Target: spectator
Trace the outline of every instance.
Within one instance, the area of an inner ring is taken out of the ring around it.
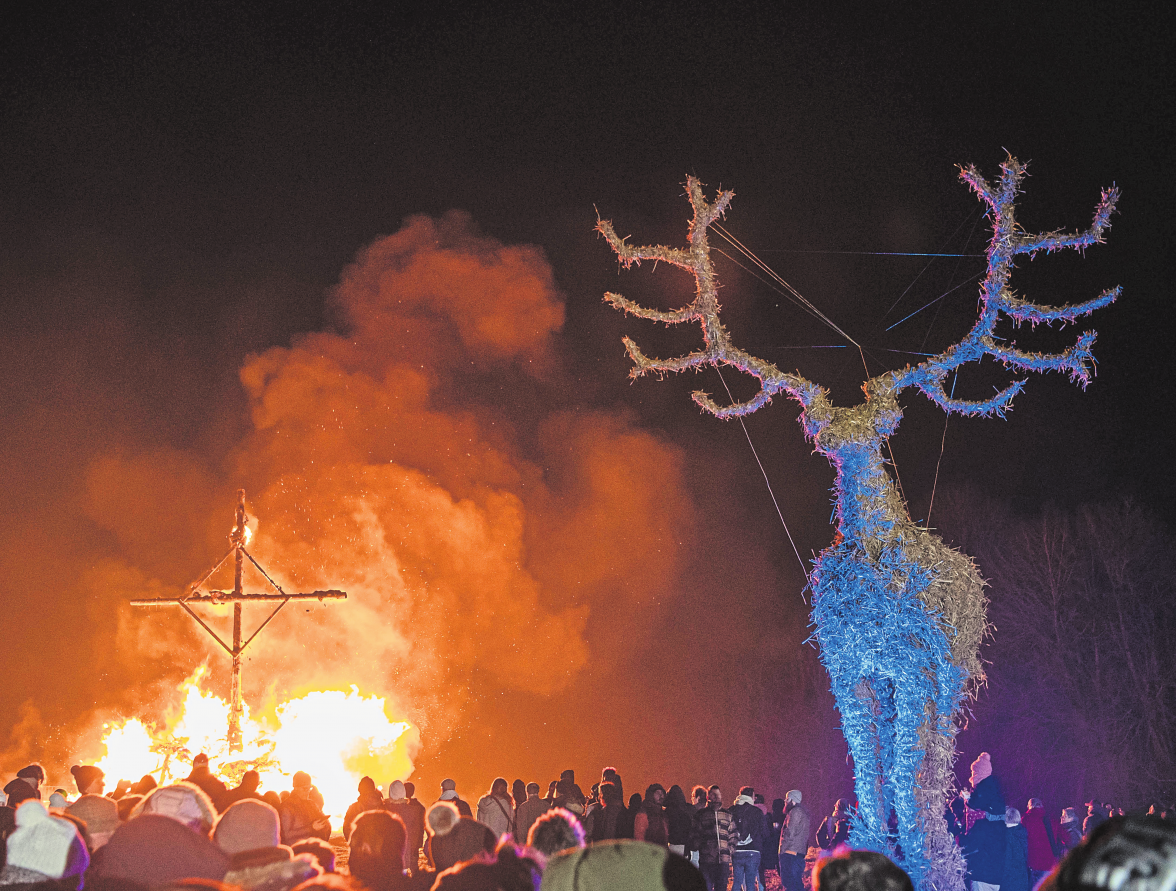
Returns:
[[[756,891],[759,884],[762,843],[764,835],[764,814],[754,803],[754,791],[752,787],[746,786],[741,788],[731,809],[736,831],[736,841],[733,853],[733,891]]]
[[[556,807],[546,812],[537,819],[529,831],[527,838],[527,845],[548,857],[571,848],[581,848],[585,846],[585,835],[584,830],[576,816],[565,809]]]
[[[224,810],[239,801],[248,800],[264,801],[258,791],[260,784],[260,774],[255,770],[247,770],[242,776],[240,783],[232,789],[227,791],[222,800]]]
[[[542,874],[542,866],[508,839],[504,839],[495,852],[483,855],[475,860],[460,863],[440,874],[433,886],[434,891],[532,891],[538,888]]]
[[[627,806],[619,816],[617,830],[617,838],[630,839],[634,838],[636,816],[641,809],[643,802],[642,796],[638,793],[634,793],[629,799]]]
[[[120,823],[118,803],[101,795],[91,793],[82,796],[75,802],[66,808],[67,813],[83,821],[87,828],[86,836],[89,849],[91,854],[108,842]]]
[[[294,854],[304,854],[309,855],[315,859],[323,873],[335,873],[336,855],[335,850],[329,843],[317,838],[309,838],[295,844],[291,847]]]
[[[407,846],[405,828],[399,817],[382,810],[365,812],[356,819],[351,837],[348,869],[351,875],[371,891],[395,891],[410,886],[405,872],[404,858]]]
[[[281,825],[281,839],[283,844],[290,845],[311,837],[329,840],[330,834],[330,822],[315,799],[311,776],[302,771],[297,771],[293,777],[293,789],[278,809]]]
[[[80,795],[92,794],[102,796],[105,790],[104,772],[99,767],[88,765],[73,765],[70,770]]]
[[[668,845],[669,826],[665,810],[665,791],[661,785],[656,783],[649,786],[635,816],[633,839],[659,845]]]
[[[453,779],[447,778],[442,781],[441,787],[442,791],[438,801],[448,801],[453,803],[458,809],[461,816],[472,818],[473,812],[469,804],[460,798],[456,790],[456,785]]]
[[[612,782],[605,782],[600,785],[601,804],[587,812],[583,823],[586,836],[591,843],[618,838],[621,815],[625,810],[619,789]]]
[[[396,780],[389,784],[388,796],[383,805],[386,810],[401,819],[406,833],[406,868],[415,873],[419,867],[418,857],[424,838],[424,809],[418,803],[414,804],[409,798],[406,786],[402,781]]]
[[[1022,824],[1026,829],[1028,850],[1027,854],[1030,873],[1030,888],[1035,887],[1056,865],[1060,847],[1040,798],[1029,799],[1027,812],[1023,815]]]
[[[824,850],[832,850],[843,844],[848,843],[850,824],[850,818],[848,802],[844,799],[838,799],[831,815],[826,817],[822,822],[816,833],[816,839],[818,846]]]
[[[218,820],[213,835],[213,840],[230,858],[224,881],[247,891],[289,891],[303,882],[319,876],[322,871],[316,859],[310,854],[295,855],[291,849],[280,844],[280,817],[270,805],[260,801],[243,800],[228,807]]]
[[[516,779],[511,786],[511,795],[513,804],[517,814],[517,809],[526,801],[528,797],[526,789],[526,784],[520,779]]]
[[[778,870],[784,891],[803,891],[803,880],[808,841],[812,831],[810,814],[802,803],[802,793],[798,790],[790,790],[786,797],[787,803],[778,846]]]
[[[419,856],[423,846],[425,835],[426,808],[415,796],[415,784],[405,780],[404,785],[409,807],[410,819],[405,822],[408,838],[409,852],[407,858],[410,871],[415,874],[419,867]]]
[[[6,862],[0,874],[0,884],[34,884],[40,882],[56,882],[59,888],[77,888],[90,862],[88,850],[74,823],[66,819],[51,815],[38,799],[25,799],[16,810],[14,830],[7,840]]]
[[[1007,807],[1005,817],[1006,833],[1005,862],[999,886],[1004,891],[1029,891],[1033,887],[1028,860],[1029,842],[1027,829],[1022,824],[1021,814],[1016,808]]]
[[[490,791],[479,800],[477,810],[477,820],[490,827],[498,838],[507,835],[513,836],[515,828],[515,816],[506,778],[499,777],[493,781]]]
[[[584,817],[586,809],[586,799],[580,787],[575,782],[574,771],[569,769],[562,772],[561,777],[556,786],[556,795],[554,801],[554,806],[563,808],[573,813],[580,819]]]
[[[119,826],[107,844],[95,852],[90,872],[95,878],[121,880],[145,887],[154,887],[185,879],[207,879],[222,882],[229,866],[229,856],[207,836],[172,818],[158,813],[144,813]]]
[[[698,867],[704,878],[708,891],[726,891],[732,856],[737,839],[734,821],[730,812],[721,806],[721,789],[713,784],[708,791],[708,805],[696,813],[693,821],[691,849],[698,852]]]
[[[16,774],[16,778],[22,780],[31,786],[37,800],[40,800],[41,796],[40,786],[45,782],[45,773],[41,765],[34,763],[19,770]]]
[[[701,811],[707,807],[708,795],[708,791],[706,787],[701,785],[695,785],[692,790],[691,803],[695,812]]]
[[[970,809],[981,812],[980,817],[970,827],[962,840],[961,849],[968,866],[968,873],[972,891],[998,891],[1005,868],[1007,828],[1005,824],[1005,803],[997,777],[993,775],[990,755],[984,751],[971,766],[971,781],[973,790],[968,802]]]
[[[452,802],[437,802],[427,812],[428,837],[424,849],[427,860],[437,872],[441,872],[460,862],[477,856],[481,853],[494,851],[498,840],[491,828],[468,817],[462,816]]]
[[[1060,825],[1061,831],[1059,840],[1065,852],[1074,850],[1081,844],[1082,838],[1081,822],[1078,817],[1076,810],[1072,807],[1063,809]]]
[[[904,871],[882,854],[870,851],[850,851],[819,860],[814,870],[813,881],[813,891],[914,891],[911,879]]]
[[[666,796],[665,805],[665,813],[668,829],[668,846],[671,851],[681,856],[686,856],[689,849],[691,839],[692,823],[694,812],[686,802],[683,790],[679,784],[672,785]]]
[[[540,788],[537,783],[531,782],[526,787],[527,799],[516,808],[516,825],[517,835],[520,840],[527,839],[531,827],[539,817],[549,809],[549,805],[547,801],[539,796]]]
[[[1087,814],[1082,825],[1082,833],[1083,837],[1087,837],[1100,825],[1108,819],[1106,808],[1102,803],[1093,799],[1087,803]]]
[[[206,836],[211,832],[216,819],[216,811],[208,796],[198,787],[184,781],[155,789],[138,804],[132,813],[132,819],[142,814],[157,814],[177,820],[194,831]]]

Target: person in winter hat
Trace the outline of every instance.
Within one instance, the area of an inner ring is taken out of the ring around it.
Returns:
[[[408,886],[404,860],[407,846],[404,824],[399,817],[384,811],[370,811],[363,814],[357,819],[351,836],[348,869],[353,878],[372,891],[397,891]]]
[[[808,810],[802,803],[803,797],[800,790],[790,790],[786,796],[787,806],[778,844],[778,869],[785,891],[802,891],[805,860],[811,830],[812,820]]]
[[[328,843],[316,838],[310,838],[297,843],[291,847],[295,854],[307,854],[313,857],[317,862],[324,874],[334,873],[336,868],[336,853],[334,848]]]
[[[217,811],[227,807],[226,800],[228,790],[224,783],[211,773],[209,757],[206,753],[199,753],[193,758],[191,771],[184,781],[197,786],[204,791]]]
[[[308,854],[295,856],[291,849],[280,844],[280,820],[276,811],[266,803],[250,799],[234,803],[219,817],[212,839],[231,858],[224,881],[247,891],[288,891],[304,881],[320,876],[322,871],[314,857]]]
[[[28,779],[17,777],[4,786],[3,790],[7,797],[7,806],[15,809],[26,800],[40,800],[39,793],[35,784]]]
[[[362,813],[372,810],[378,810],[384,807],[384,798],[380,794],[377,786],[371,777],[365,776],[358,783],[358,799],[349,806],[344,819],[342,831],[345,840],[349,840],[355,819]]]
[[[90,873],[99,878],[122,880],[152,888],[185,879],[207,879],[223,882],[231,858],[207,836],[173,818],[157,813],[144,813],[119,826],[106,844],[94,853]]]
[[[73,765],[70,770],[78,790],[81,795],[93,794],[102,795],[105,790],[104,772],[98,767],[91,765]]]
[[[67,813],[82,820],[86,824],[88,845],[91,853],[106,844],[120,823],[117,803],[99,794],[85,794],[65,809]]]
[[[762,842],[764,835],[764,814],[754,803],[754,789],[748,785],[740,789],[731,810],[735,823],[737,841],[733,853],[732,863],[733,871],[733,891],[757,891],[757,885],[760,869]]]
[[[452,802],[437,802],[428,810],[427,817],[429,837],[425,844],[424,851],[429,862],[437,872],[443,871],[459,862],[473,858],[484,852],[494,852],[498,840],[493,831],[487,826],[468,817],[462,816]]]
[[[320,797],[314,788],[311,777],[303,771],[297,771],[292,778],[293,788],[291,792],[278,809],[281,822],[281,837],[284,844],[291,845],[306,838],[315,837],[328,840],[330,836],[330,821],[321,809]]]
[[[438,801],[448,801],[453,803],[458,809],[461,816],[473,818],[473,811],[470,804],[460,798],[456,790],[456,783],[452,778],[447,778],[442,781],[441,788],[441,793]]]
[[[0,884],[31,884],[44,881],[60,881],[62,885],[77,888],[90,862],[89,852],[76,827],[71,821],[51,815],[40,801],[30,799],[21,803],[15,814],[15,829],[7,840],[7,862],[0,874]]]
[[[460,863],[440,874],[432,887],[432,891],[509,891],[532,891],[539,887],[543,868],[541,863],[508,839],[504,839],[493,853],[482,856],[475,860]]]
[[[388,789],[388,798],[383,803],[384,809],[401,819],[406,833],[406,848],[405,863],[410,872],[416,873],[418,866],[418,854],[423,844],[425,832],[425,812],[423,806],[410,800],[405,783],[399,780],[390,783]]]
[[[972,891],[996,891],[1000,886],[1005,866],[1007,838],[1006,807],[998,779],[994,774],[989,753],[983,752],[971,766],[972,793],[968,799],[968,807],[981,814],[961,840],[961,851],[968,865],[968,877]]]
[[[548,857],[569,849],[585,847],[586,839],[584,829],[575,815],[563,808],[555,807],[543,813],[532,825],[528,833],[527,846],[536,850]]]
[[[159,814],[176,820],[193,830],[205,835],[210,833],[216,820],[216,810],[208,796],[198,787],[184,780],[167,786],[157,788],[143,799],[132,812],[132,818],[144,814]]]
[[[551,857],[543,874],[541,891],[600,891],[615,889],[630,891],[703,891],[708,887],[701,873],[684,858],[669,851],[666,846],[630,840],[614,840],[594,844],[590,847],[572,849]]]
[[[16,774],[16,778],[22,780],[30,785],[35,793],[35,797],[39,800],[41,796],[40,787],[45,781],[45,773],[41,765],[34,763],[19,770]]]

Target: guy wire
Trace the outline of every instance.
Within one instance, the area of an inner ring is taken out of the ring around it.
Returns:
[[[763,477],[773,503],[791,546],[807,582],[810,578],[809,573],[805,566],[785,520],[766,471],[747,429],[742,416],[737,416],[747,441]],[[721,380],[731,402],[736,402],[719,368],[715,366]],[[808,603],[804,599],[803,589],[801,593],[802,602]]]

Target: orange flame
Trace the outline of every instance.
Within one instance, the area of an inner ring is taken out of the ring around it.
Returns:
[[[238,782],[246,770],[255,769],[261,776],[261,791],[290,789],[294,771],[306,770],[325,799],[324,811],[333,818],[337,829],[349,803],[355,799],[358,780],[366,774],[381,784],[410,777],[419,740],[419,730],[408,721],[392,721],[387,714],[384,698],[362,695],[354,684],[349,691],[315,691],[277,706],[272,727],[252,718],[246,703],[242,718],[242,752],[230,752],[225,738],[230,704],[200,687],[207,668],[201,665],[182,685],[183,699],[179,710],[159,728],[136,718],[104,726],[103,745],[107,754],[95,763],[106,773],[108,784],[120,779],[134,780],[151,773],[161,785],[187,776],[193,757],[201,751],[209,755],[210,768],[231,786]]]

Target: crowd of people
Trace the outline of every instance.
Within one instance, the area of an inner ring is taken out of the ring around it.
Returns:
[[[76,796],[59,787],[43,803],[45,774],[39,765],[26,766],[4,788],[8,801],[0,810],[4,858],[0,884],[103,891],[143,891],[176,886],[259,891],[367,891],[498,889],[682,888],[697,891],[765,891],[768,871],[777,872],[783,891],[819,886],[820,891],[912,891],[910,879],[883,854],[848,851],[855,805],[842,799],[816,827],[799,789],[771,802],[750,786],[741,787],[728,805],[718,785],[684,787],[652,784],[626,801],[619,772],[608,766],[586,795],[569,769],[544,790],[537,784],[499,778],[473,803],[462,798],[453,779],[443,780],[437,800],[425,806],[411,782],[391,781],[385,795],[371,777],[364,777],[337,833],[323,810],[323,799],[307,772],[294,773],[290,790],[262,792],[258,773],[249,770],[231,789],[210,770],[208,756],[198,755],[186,780],[161,786],[149,775],[106,793],[104,772],[91,764],[72,767]],[[1038,799],[1030,799],[1024,813],[1007,806],[987,752],[972,764],[969,785],[945,812],[967,862],[969,891],[1030,891],[1058,872],[1058,862],[1115,815],[1114,809],[1091,800],[1081,826],[1073,807],[1052,819]],[[1168,810],[1155,805],[1149,815],[1168,818]]]

